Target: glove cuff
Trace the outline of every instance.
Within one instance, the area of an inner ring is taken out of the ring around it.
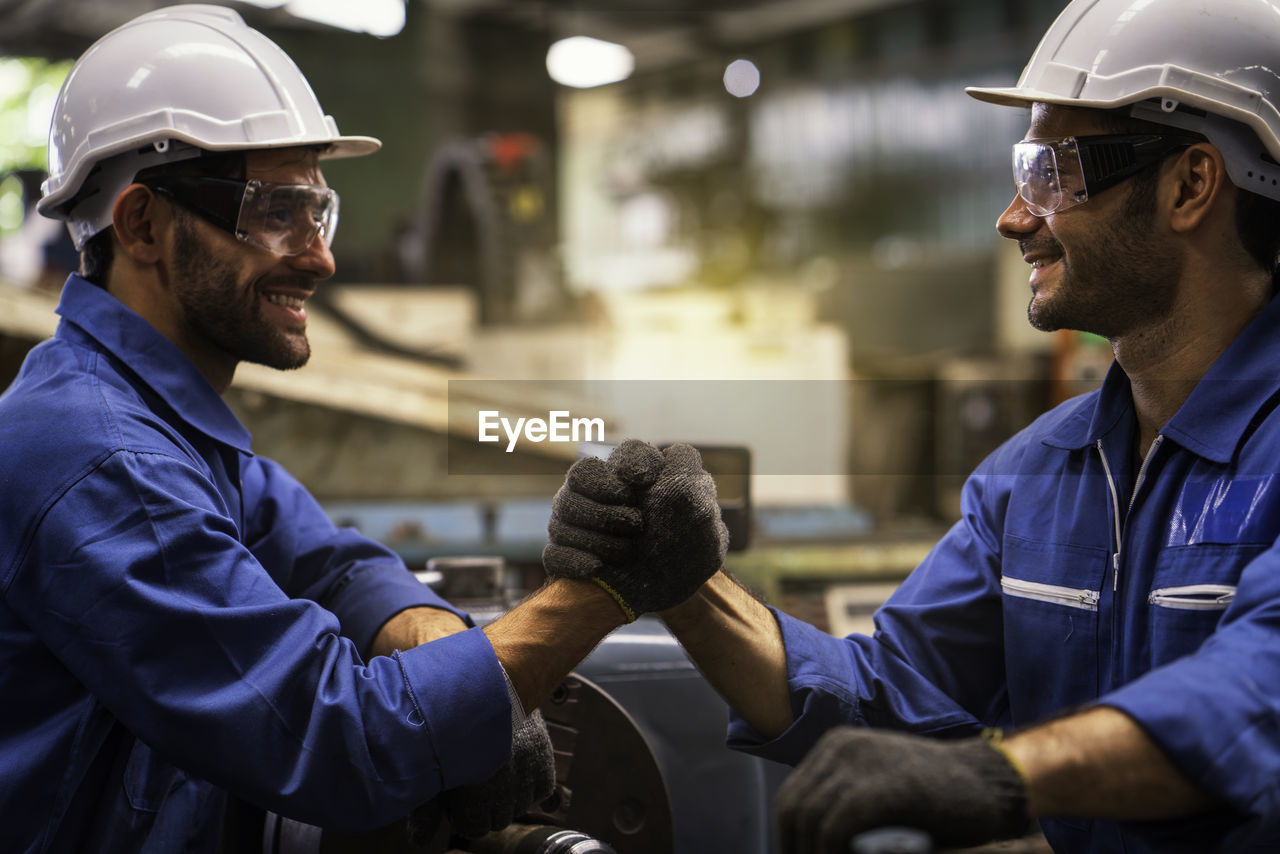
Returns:
[[[638,615],[634,609],[630,606],[619,592],[612,586],[598,576],[593,575],[589,579],[598,585],[612,597],[621,609],[623,613],[627,623],[632,623],[637,619]]]
[[[1029,786],[1029,778],[1022,766],[1009,752],[1004,742],[1004,731],[997,727],[983,729],[981,735],[982,739],[986,741],[993,749],[1001,755],[1004,759],[1015,771],[1025,787]]]

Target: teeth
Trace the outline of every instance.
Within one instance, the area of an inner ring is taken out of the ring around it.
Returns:
[[[275,304],[295,309],[302,309],[305,300],[281,294],[268,293],[265,296],[267,300]]]

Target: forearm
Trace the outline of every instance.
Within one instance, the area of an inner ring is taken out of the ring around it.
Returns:
[[[593,582],[568,579],[556,579],[550,581],[516,607],[484,629],[498,659],[511,681],[526,711],[531,711],[543,703],[562,680],[605,636],[626,621],[617,603],[599,586]]]
[[[781,633],[773,614],[722,570],[710,578],[690,599],[660,615],[708,681],[735,710],[763,737],[771,739],[783,733],[793,721],[787,686],[786,655]]]
[[[375,636],[370,652],[373,656],[390,655],[397,650],[406,650],[445,636],[466,630],[469,626],[460,618],[447,610],[431,607],[412,607],[399,612],[382,625]]]
[[[1130,716],[1110,707],[1101,707],[1054,721],[1012,736],[1003,743],[1003,748],[1028,781],[1029,809],[1033,816],[1074,816],[1121,820],[1163,820],[1193,814],[1212,806],[1213,800],[1187,780],[1143,729]]]

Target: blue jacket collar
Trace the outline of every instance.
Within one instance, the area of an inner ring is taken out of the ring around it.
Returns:
[[[1184,404],[1162,430],[1163,434],[1199,456],[1220,464],[1229,463],[1250,430],[1254,418],[1280,388],[1280,300],[1274,298],[1242,331],[1196,386]],[[1054,447],[1077,449],[1092,445],[1133,412],[1128,378],[1117,363],[1113,363],[1099,392],[1090,398],[1094,406],[1080,406],[1045,437],[1045,443]]]
[[[104,290],[72,273],[64,286],[57,313],[74,326],[127,366],[140,380],[169,404],[183,420],[212,438],[244,453],[250,453],[251,438],[249,433],[195,365],[173,344],[144,319]],[[66,337],[66,330],[61,326],[57,336]]]

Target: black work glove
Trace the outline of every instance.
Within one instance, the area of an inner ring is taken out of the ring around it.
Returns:
[[[857,727],[839,727],[826,732],[781,787],[775,803],[783,854],[846,854],[853,835],[883,826],[903,826],[927,831],[939,847],[965,847],[1023,835],[1029,826],[1026,783],[1004,754],[986,737],[951,741]]]
[[[613,596],[630,622],[643,613],[671,608],[688,598],[723,565],[729,535],[720,515],[714,480],[702,468],[700,454],[688,444],[675,444],[662,451],[638,440],[626,440],[611,453],[607,461],[587,457],[574,463],[553,501],[553,514],[548,525],[549,543],[543,551],[543,565],[550,577],[591,578]]]
[[[409,818],[409,837],[415,844],[425,844],[434,837],[441,818],[447,819],[455,835],[473,839],[504,827],[551,795],[555,785],[555,769],[552,745],[542,716],[536,709],[512,735],[512,757],[489,779],[481,783],[464,785],[444,792],[434,801],[416,810]]]

